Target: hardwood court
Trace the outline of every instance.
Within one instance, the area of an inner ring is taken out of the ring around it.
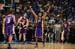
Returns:
[[[43,43],[39,43],[39,45],[37,49],[75,49],[75,44],[71,44],[65,43],[66,44],[60,43],[46,43],[44,48],[42,44]],[[36,49],[35,46],[35,44],[11,44],[11,47],[15,49]],[[7,48],[9,46],[6,44],[0,44],[0,49]]]

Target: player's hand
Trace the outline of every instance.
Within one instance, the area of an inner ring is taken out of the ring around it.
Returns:
[[[23,27],[27,27],[25,24]]]
[[[30,10],[32,7],[33,6],[29,6]]]

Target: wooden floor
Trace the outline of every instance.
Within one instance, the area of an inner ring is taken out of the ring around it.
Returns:
[[[66,43],[62,44],[64,43],[45,43],[45,47],[43,47],[42,43],[39,43],[39,44],[38,48],[35,48],[35,44],[11,44],[12,49],[75,49],[75,44],[70,44]],[[0,49],[3,49],[8,47],[8,44],[0,44]]]

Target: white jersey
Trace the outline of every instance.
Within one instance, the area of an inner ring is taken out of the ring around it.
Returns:
[[[54,31],[56,34],[56,31],[61,32],[62,28],[61,30],[61,24],[55,24],[54,27]]]

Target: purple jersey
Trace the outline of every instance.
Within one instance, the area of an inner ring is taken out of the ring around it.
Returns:
[[[37,27],[41,28],[42,26],[42,18],[40,16],[37,21],[36,26]]]
[[[21,21],[23,24],[22,23],[20,27],[24,27],[22,26],[26,25],[27,21],[25,20],[28,18],[23,18],[23,16]]]
[[[25,20],[28,18],[22,18],[22,22],[23,22],[25,26],[27,21]]]
[[[5,17],[7,18],[6,19],[5,24],[6,26],[13,25],[13,17],[9,15]]]
[[[68,31],[68,24],[66,23],[63,24],[64,29],[64,33],[67,33]]]
[[[43,18],[39,17],[36,23],[36,36],[38,37],[42,37],[42,19]]]
[[[8,15],[7,17],[6,15],[5,27],[5,34],[8,35],[13,34],[13,17]]]
[[[23,18],[23,16],[21,22],[24,24],[20,24],[20,26],[21,28],[19,33],[26,33],[26,31],[25,27],[22,26],[26,25],[27,21],[25,20],[28,18]]]

